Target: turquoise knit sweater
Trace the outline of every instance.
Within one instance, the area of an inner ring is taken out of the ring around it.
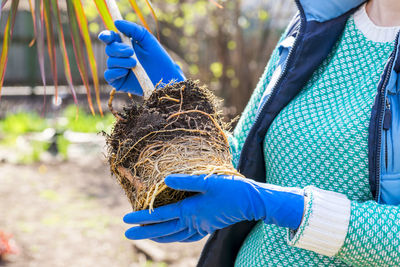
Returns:
[[[266,182],[277,185],[306,188],[306,207],[301,225],[295,233],[273,225],[266,225],[261,221],[256,225],[243,244],[236,260],[236,266],[377,266],[400,266],[400,207],[378,204],[374,202],[369,189],[368,174],[367,144],[369,120],[378,81],[393,47],[393,43],[378,43],[368,40],[355,26],[353,18],[350,18],[341,37],[328,57],[315,72],[303,90],[278,115],[267,132],[264,145],[264,153],[266,161]],[[231,139],[231,147],[234,164],[237,164],[244,141],[253,123],[264,91],[270,81],[278,60],[278,51],[275,50],[266,69],[239,122]]]

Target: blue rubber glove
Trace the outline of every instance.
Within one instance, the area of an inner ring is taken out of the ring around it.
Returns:
[[[142,65],[154,85],[162,81],[164,85],[172,81],[184,81],[185,77],[180,68],[171,58],[154,36],[141,26],[124,20],[115,21],[115,25],[120,32],[131,38],[133,48],[130,46],[122,43],[118,34],[112,31],[102,31],[97,37],[107,45],[105,51],[109,57],[107,61],[107,69],[104,74],[105,80],[118,91],[122,91],[139,95],[143,95],[142,89],[136,77],[130,68],[135,68],[137,61],[131,57],[135,52],[139,61]]]
[[[234,176],[212,175],[207,177],[204,175],[196,176],[176,174],[165,178],[166,185],[177,190],[198,192],[200,193],[176,203],[157,208],[151,213],[147,210],[129,213],[124,218],[124,222],[131,224],[140,224],[145,225],[130,228],[125,234],[128,239],[150,239],[157,242],[190,242],[199,240],[208,234],[241,221],[262,220],[267,224],[274,224],[292,229],[297,229],[301,222],[304,208],[304,199],[303,190],[296,188],[281,187],[263,183],[258,183],[248,179]]]

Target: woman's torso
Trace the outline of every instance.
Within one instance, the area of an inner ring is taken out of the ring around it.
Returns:
[[[266,169],[266,182],[283,186],[304,187],[308,185],[314,185],[322,189],[330,190],[346,194],[351,200],[364,201],[372,199],[368,181],[368,129],[372,106],[375,98],[377,85],[386,62],[393,48],[393,42],[381,43],[368,40],[356,27],[352,16],[348,21],[343,34],[328,57],[313,75],[301,92],[275,118],[266,135],[264,145],[264,154]],[[287,230],[259,222],[248,236],[239,253],[236,262],[236,266],[262,266],[266,265],[299,266],[328,265],[337,266],[344,265],[343,262],[308,251],[289,246],[286,241]]]

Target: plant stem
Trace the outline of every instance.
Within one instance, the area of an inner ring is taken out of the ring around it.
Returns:
[[[142,66],[136,56],[136,54],[135,53],[132,57],[137,61],[137,63],[136,67],[132,68],[132,70],[139,82],[143,90],[143,95],[144,99],[148,99],[151,94],[154,90],[154,86],[143,67]],[[110,12],[110,14],[113,20],[114,21],[123,19],[115,0],[106,0],[106,3]],[[122,34],[121,37],[122,42],[129,45],[132,45],[130,39],[126,36]]]

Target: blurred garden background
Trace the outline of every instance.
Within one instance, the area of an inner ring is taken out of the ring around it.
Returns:
[[[129,242],[123,235],[126,228],[121,217],[131,209],[128,201],[108,170],[104,155],[105,143],[102,132],[111,132],[114,118],[107,110],[107,100],[111,88],[106,85],[102,76],[106,60],[103,44],[97,41],[97,35],[104,27],[93,0],[81,0],[87,19],[100,80],[100,95],[104,116],[100,116],[97,106],[95,117],[90,112],[87,97],[73,54],[73,46],[68,27],[68,13],[64,0],[58,1],[64,26],[66,47],[69,54],[73,84],[77,94],[78,107],[74,102],[64,75],[62,55],[57,47],[56,53],[58,72],[58,98],[55,97],[54,78],[50,73],[49,54],[45,53],[46,88],[42,83],[36,45],[28,45],[34,37],[34,29],[28,0],[20,0],[12,40],[9,47],[8,60],[0,102],[0,266],[124,266],[194,266],[205,240],[191,244],[159,244],[148,241]],[[260,77],[274,47],[286,25],[295,12],[294,0],[234,0],[216,1],[222,8],[207,0],[153,0],[152,5],[157,16],[159,32],[145,1],[136,0],[154,34],[158,35],[161,42],[182,68],[187,77],[200,80],[201,84],[206,84],[224,100],[224,114],[228,120],[240,115]],[[119,0],[118,4],[125,19],[140,23],[128,0]],[[124,94],[117,94],[114,104],[117,110],[131,100]],[[4,29],[12,0],[4,5],[0,25]],[[1,32],[0,40],[4,40],[5,34]]]

